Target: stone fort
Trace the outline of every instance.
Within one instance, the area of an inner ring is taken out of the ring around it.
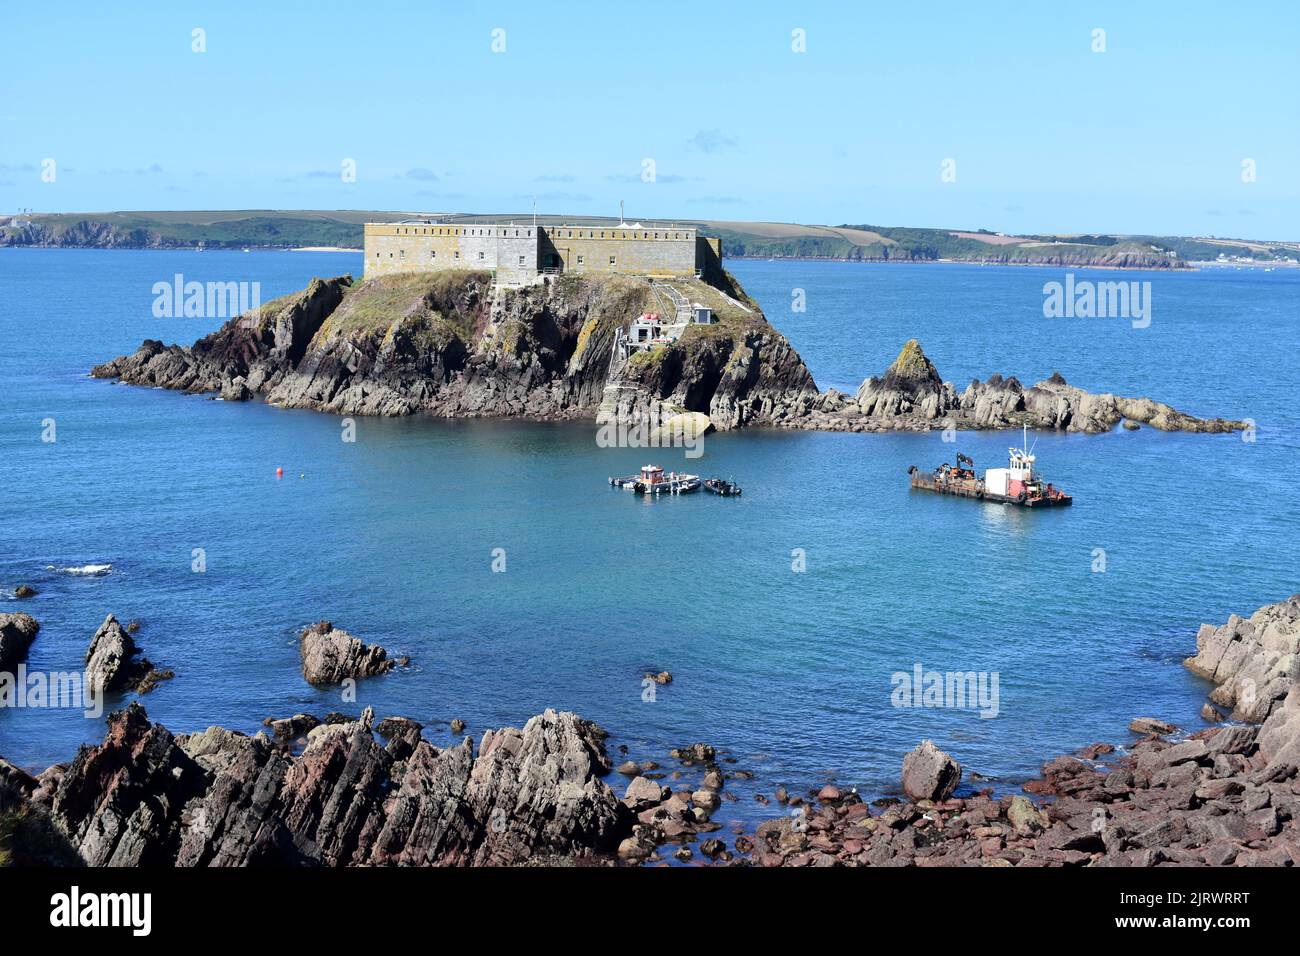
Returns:
[[[695,226],[632,223],[572,224],[440,222],[429,218],[390,223],[366,223],[364,229],[365,276],[453,269],[491,270],[501,284],[528,284],[547,274],[572,273],[623,274],[665,278],[706,275],[722,267],[720,238],[701,236]]]

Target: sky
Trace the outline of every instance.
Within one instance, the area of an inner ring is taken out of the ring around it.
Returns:
[[[32,4],[0,0],[0,213],[178,209],[354,209],[496,213],[616,215],[623,199],[630,218],[755,220],[941,227],[1015,232],[1117,232],[1300,240],[1300,3],[1102,2],[1087,4],[798,2],[409,2],[313,0]]]

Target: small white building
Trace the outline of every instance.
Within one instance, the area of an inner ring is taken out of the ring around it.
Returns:
[[[692,303],[692,320],[694,324],[710,325],[717,321],[711,308],[704,305],[698,302]]]

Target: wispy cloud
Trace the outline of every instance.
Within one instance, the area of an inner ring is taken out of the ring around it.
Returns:
[[[163,174],[164,171],[160,164],[154,163],[147,167],[140,167],[132,169],[114,168],[98,171],[98,175],[116,176],[133,175],[137,176],[156,175]],[[73,172],[70,168],[64,167],[63,172]]]
[[[592,198],[589,194],[563,191],[551,191],[534,194],[516,194],[510,198],[514,200],[535,200],[548,202],[589,202]]]
[[[611,174],[606,177],[608,181],[622,183],[639,183],[644,181],[639,174]],[[672,184],[686,182],[688,177],[676,174],[657,174],[652,182]]]
[[[725,204],[729,205],[734,204],[741,204],[747,201],[739,197],[725,195],[719,196],[710,195],[692,198],[687,200],[688,203],[699,204]]]
[[[712,153],[736,146],[736,140],[718,128],[699,130],[687,143],[690,147],[701,152]]]
[[[571,183],[575,181],[575,177],[568,174],[547,174],[537,176],[534,181],[545,183]]]
[[[428,169],[423,167],[416,167],[408,170],[405,174],[406,178],[419,181],[431,182],[440,180],[435,173]]]

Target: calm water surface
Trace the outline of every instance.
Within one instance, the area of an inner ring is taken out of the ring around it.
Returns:
[[[221,321],[153,318],[151,285],[172,278],[261,281],[263,300],[300,288],[312,277],[361,269],[359,254],[1,250],[0,255],[0,452],[6,465],[0,495],[0,608],[17,583],[32,582],[42,593],[22,606],[42,622],[28,667],[73,670],[105,613],[142,621],[139,643],[178,677],[144,699],[151,716],[179,732],[218,723],[254,733],[265,716],[371,707],[424,721],[435,744],[450,740],[446,721],[460,716],[475,734],[557,706],[601,722],[636,757],[661,759],[676,744],[707,739],[756,773],[755,789],[836,780],[878,793],[895,785],[901,756],[924,736],[1005,786],[1033,772],[1044,758],[1098,740],[1124,740],[1129,718],[1150,713],[1194,728],[1207,686],[1182,668],[1197,627],[1297,591],[1299,271],[1210,271],[1188,275],[1083,273],[1079,276],[1152,282],[1152,327],[1135,331],[1125,320],[1044,320],[1042,286],[1061,269],[740,261],[728,265],[805,358],[820,386],[851,389],[889,363],[907,338],[917,336],[943,375],[960,385],[998,370],[1031,383],[1057,370],[1086,388],[1152,396],[1193,413],[1255,419],[1259,440],[1155,432],[1033,436],[1043,471],[1076,495],[1073,510],[1041,514],[909,492],[905,470],[954,458],[938,435],[852,435],[755,431],[708,437],[699,471],[737,478],[745,497],[646,501],[608,488],[606,476],[633,471],[649,457],[680,468],[681,454],[599,449],[592,426],[358,419],[356,443],[343,443],[339,418],[89,380],[89,366],[135,348],[144,337],[189,343]],[[414,660],[412,668],[362,683],[355,705],[301,680],[295,636],[304,624],[323,618]],[[70,711],[0,711],[0,755],[38,770],[102,735],[102,724]],[[891,674],[923,668],[997,673],[999,713],[892,707]],[[959,444],[982,468],[1002,464],[1012,434],[963,434]],[[674,673],[652,704],[642,701],[641,675],[649,668]],[[751,817],[763,810],[743,790],[721,819]],[[53,418],[58,441],[42,443],[42,420]],[[207,572],[191,571],[193,549],[205,549]],[[807,312],[791,312],[794,289],[805,290]],[[496,548],[506,551],[506,573],[490,570]],[[90,564],[112,566],[100,576],[71,573]],[[807,571],[791,571],[800,548]]]

